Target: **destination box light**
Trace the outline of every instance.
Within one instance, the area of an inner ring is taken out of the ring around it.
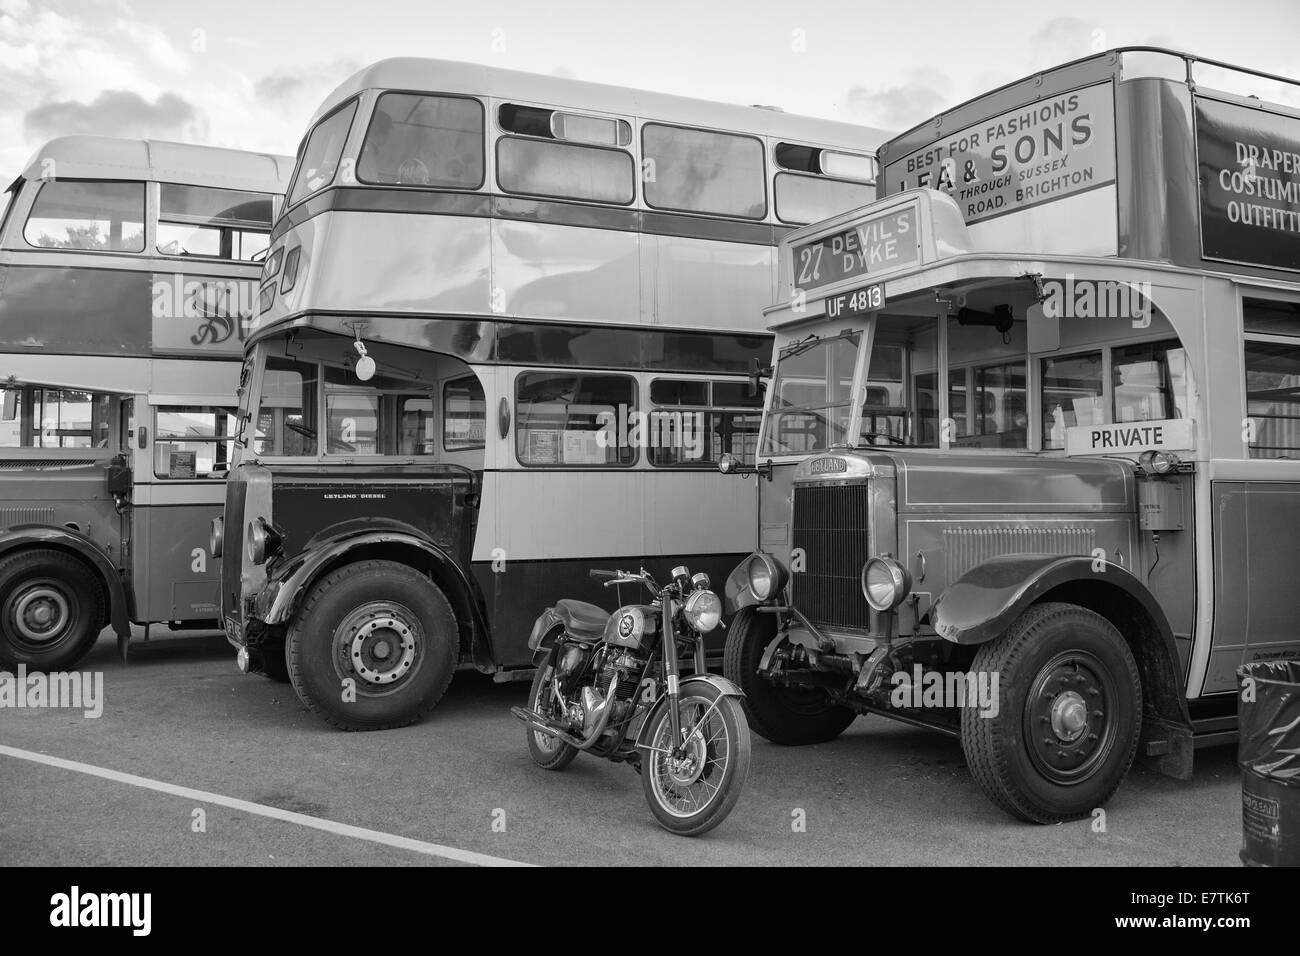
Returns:
[[[1195,448],[1194,421],[1187,419],[1166,420],[1116,423],[1101,425],[1072,426],[1065,429],[1067,455],[1128,455],[1151,451],[1190,451]]]

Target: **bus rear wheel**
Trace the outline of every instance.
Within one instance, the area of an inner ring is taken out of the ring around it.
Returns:
[[[88,653],[102,629],[105,618],[105,599],[103,586],[89,567],[80,560],[64,552],[46,549],[13,554],[0,561],[0,664],[13,669],[21,663],[31,670],[56,671],[71,668]]]
[[[962,706],[961,739],[968,766],[980,787],[993,803],[1011,815],[1030,822],[1055,823],[1085,817],[1105,803],[1120,786],[1134,759],[1141,730],[1142,690],[1139,670],[1128,643],[1113,625],[1094,611],[1073,604],[1052,602],[1032,606],[1016,620],[1007,633],[979,648],[972,665],[973,674],[997,675],[996,707]]]
[[[297,695],[306,706],[336,728],[349,731],[389,730],[415,723],[436,706],[453,677],[459,644],[456,618],[446,597],[425,575],[405,565],[390,561],[370,560],[347,565],[325,575],[311,590],[286,635],[289,677]]]

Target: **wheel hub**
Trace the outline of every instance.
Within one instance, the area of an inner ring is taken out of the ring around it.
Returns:
[[[702,735],[693,731],[680,750],[680,756],[668,756],[665,761],[668,779],[675,785],[687,788],[699,780],[707,763],[707,756]]]
[[[1025,706],[1025,734],[1030,756],[1040,772],[1049,779],[1062,784],[1076,783],[1088,778],[1105,759],[1111,747],[1115,733],[1110,711],[1113,694],[1108,671],[1095,657],[1082,652],[1066,652],[1052,659],[1039,672],[1031,687]]]
[[[14,623],[19,634],[28,641],[40,643],[49,641],[58,636],[68,622],[70,615],[70,607],[66,596],[56,589],[48,585],[41,585],[32,588],[18,597],[14,605]]]
[[[349,648],[350,660],[358,675],[369,683],[383,685],[396,681],[410,670],[416,655],[416,642],[412,627],[392,614],[380,614],[364,622],[352,637]]]
[[[1082,697],[1074,691],[1068,691],[1056,697],[1052,704],[1050,716],[1050,723],[1053,731],[1059,740],[1072,743],[1081,736],[1087,727],[1087,709]]]

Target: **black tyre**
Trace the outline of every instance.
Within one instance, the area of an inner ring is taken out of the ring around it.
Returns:
[[[665,705],[650,714],[645,738],[653,749],[642,752],[641,780],[647,803],[659,824],[677,835],[698,836],[716,827],[731,812],[740,796],[748,773],[752,747],[751,735],[738,699],[724,696],[713,684],[698,682],[684,685],[679,700],[679,711],[686,742],[683,755],[678,759],[665,752],[672,747],[671,715]]]
[[[42,549],[11,554],[0,561],[0,664],[10,668],[23,664],[31,670],[54,671],[70,669],[88,653],[104,626],[106,599],[103,586],[95,572],[82,561],[65,552]]]
[[[536,764],[546,770],[557,771],[565,769],[581,752],[570,744],[525,726],[526,741],[530,755]],[[528,700],[528,709],[544,717],[556,716],[557,705],[550,692],[550,679],[553,672],[552,662],[548,659],[547,663],[538,669],[533,679]]]
[[[744,692],[742,707],[752,730],[769,741],[782,745],[802,745],[826,742],[835,739],[852,723],[856,715],[852,710],[831,703],[824,691],[817,689],[795,689],[776,685],[758,675],[757,671],[764,651],[776,634],[775,615],[758,613],[747,607],[737,614],[728,631],[724,654],[724,675]]]
[[[961,734],[966,761],[981,789],[996,805],[1017,818],[1031,822],[1055,823],[1087,816],[1113,796],[1133,762],[1141,731],[1142,690],[1138,668],[1128,644],[1112,624],[1091,610],[1063,602],[1034,605],[1017,620],[1005,635],[979,648],[972,665],[973,672],[999,676],[996,715],[982,716],[978,706],[962,707]]]
[[[352,732],[404,727],[419,720],[437,704],[453,677],[459,644],[456,619],[447,598],[428,578],[408,566],[388,561],[372,560],[344,566],[324,576],[309,592],[286,636],[288,670],[295,692],[305,705],[335,727]]]

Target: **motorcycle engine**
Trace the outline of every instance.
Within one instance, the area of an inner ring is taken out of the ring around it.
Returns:
[[[645,660],[632,652],[613,645],[603,644],[591,655],[590,666],[575,699],[569,698],[567,715],[576,730],[580,726],[583,736],[589,736],[601,722],[607,709],[613,707],[605,726],[617,725],[631,712]],[[562,680],[564,676],[563,668],[570,652],[566,652],[560,660]],[[582,656],[582,663],[587,663],[586,650],[578,649]]]

